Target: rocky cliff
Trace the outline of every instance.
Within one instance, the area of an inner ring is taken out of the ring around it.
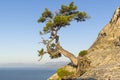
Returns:
[[[94,43],[89,49],[88,52],[89,52],[86,56],[90,59],[91,63],[90,65],[91,67],[89,71],[88,71],[79,78],[77,79],[94,80],[120,80],[120,7],[118,7],[114,13],[113,17],[112,18],[108,24],[101,30],[98,36],[98,37]]]
[[[120,80],[120,7],[118,7],[114,13],[113,17],[112,18],[108,24],[101,30],[98,36],[98,37],[91,47],[88,50],[88,54],[84,57],[86,57],[91,61],[90,66],[90,67],[83,75],[76,79],[79,80]],[[59,75],[55,74],[54,75],[49,78],[49,79],[54,80],[58,80],[58,76]],[[70,70],[69,68],[68,70]],[[55,78],[56,76],[57,78]]]
[[[112,18],[108,24],[103,28],[99,34],[97,39],[94,43],[89,50],[89,51],[93,51],[99,49],[109,49],[107,48],[111,49],[116,48],[120,48],[120,7],[118,7],[115,12]]]

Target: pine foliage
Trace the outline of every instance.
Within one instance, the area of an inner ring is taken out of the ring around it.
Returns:
[[[74,2],[72,2],[68,5],[62,5],[60,9],[58,9],[58,12],[54,13],[53,13],[47,8],[45,8],[44,12],[43,12],[38,20],[38,23],[45,23],[45,26],[44,26],[42,31],[39,33],[43,35],[43,34],[47,34],[50,33],[49,39],[47,40],[43,40],[43,44],[47,46],[46,48],[48,48],[45,50],[48,50],[49,48],[49,51],[46,51],[43,49],[42,48],[39,52],[38,50],[39,54],[39,56],[43,56],[44,54],[48,52],[48,54],[49,54],[51,58],[56,58],[61,57],[61,53],[57,52],[57,50],[56,45],[59,40],[59,38],[58,31],[63,27],[65,27],[71,24],[70,22],[75,21],[80,22],[84,21],[89,18],[89,17],[86,12],[79,11],[77,8],[78,7],[74,5]]]

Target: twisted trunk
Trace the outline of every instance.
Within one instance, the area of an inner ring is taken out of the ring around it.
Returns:
[[[77,66],[78,62],[77,57],[76,57],[71,53],[61,47],[59,41],[59,36],[57,36],[57,32],[55,32],[54,35],[51,40],[48,41],[46,48],[47,48],[48,54],[51,54],[49,55],[53,56],[60,53],[61,54],[70,59],[73,65]],[[50,49],[50,45],[53,40],[56,40],[56,50],[55,51],[51,51]]]
[[[61,47],[59,42],[58,41],[56,46],[60,53],[64,55],[66,57],[70,59],[74,66],[75,64],[77,66],[78,63],[77,58],[78,57],[76,57],[71,53]]]

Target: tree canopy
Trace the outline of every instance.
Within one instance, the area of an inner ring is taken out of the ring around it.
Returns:
[[[37,52],[39,52],[39,56],[41,56],[41,58],[44,54],[48,53],[49,54],[51,58],[57,58],[61,56],[61,54],[62,54],[67,57],[68,53],[67,55],[64,54],[64,50],[62,50],[63,48],[62,49],[60,45],[58,31],[62,28],[67,26],[71,24],[70,22],[75,21],[79,22],[86,21],[86,19],[90,18],[89,17],[86,12],[79,11],[77,8],[78,7],[74,5],[74,2],[72,2],[68,5],[62,5],[60,9],[58,9],[58,11],[54,13],[53,13],[47,8],[45,8],[44,12],[43,12],[38,20],[38,23],[45,23],[45,27],[44,25],[43,29],[40,33],[41,35],[50,34],[49,37],[49,39],[45,40],[44,37],[42,42],[45,46],[46,44],[46,49],[43,49],[42,47],[42,49]],[[61,48],[61,52],[60,50]]]

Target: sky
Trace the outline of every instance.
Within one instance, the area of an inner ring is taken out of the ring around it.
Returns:
[[[60,41],[63,48],[73,53],[77,56],[80,50],[87,50],[93,43],[96,39],[100,31],[110,20],[115,10],[119,5],[120,7],[120,0],[0,0],[0,64],[6,63],[43,63],[55,61],[67,61],[68,59],[64,57],[59,59],[51,60],[48,55],[45,55],[41,61],[39,62],[38,61],[39,57],[38,56],[37,50],[38,50],[44,46],[38,42],[42,41],[41,40],[41,36],[42,38],[44,36],[39,35],[39,33],[44,25],[45,24],[41,24],[37,23],[37,21],[41,14],[44,10],[45,8],[49,8],[53,13],[60,9],[61,5],[63,4],[67,5],[71,2],[73,1],[76,6],[78,6],[78,10],[87,12],[87,13],[91,18],[87,20],[84,22],[76,23],[78,22],[72,22],[70,26],[62,29],[61,30],[59,33],[60,37]]]

